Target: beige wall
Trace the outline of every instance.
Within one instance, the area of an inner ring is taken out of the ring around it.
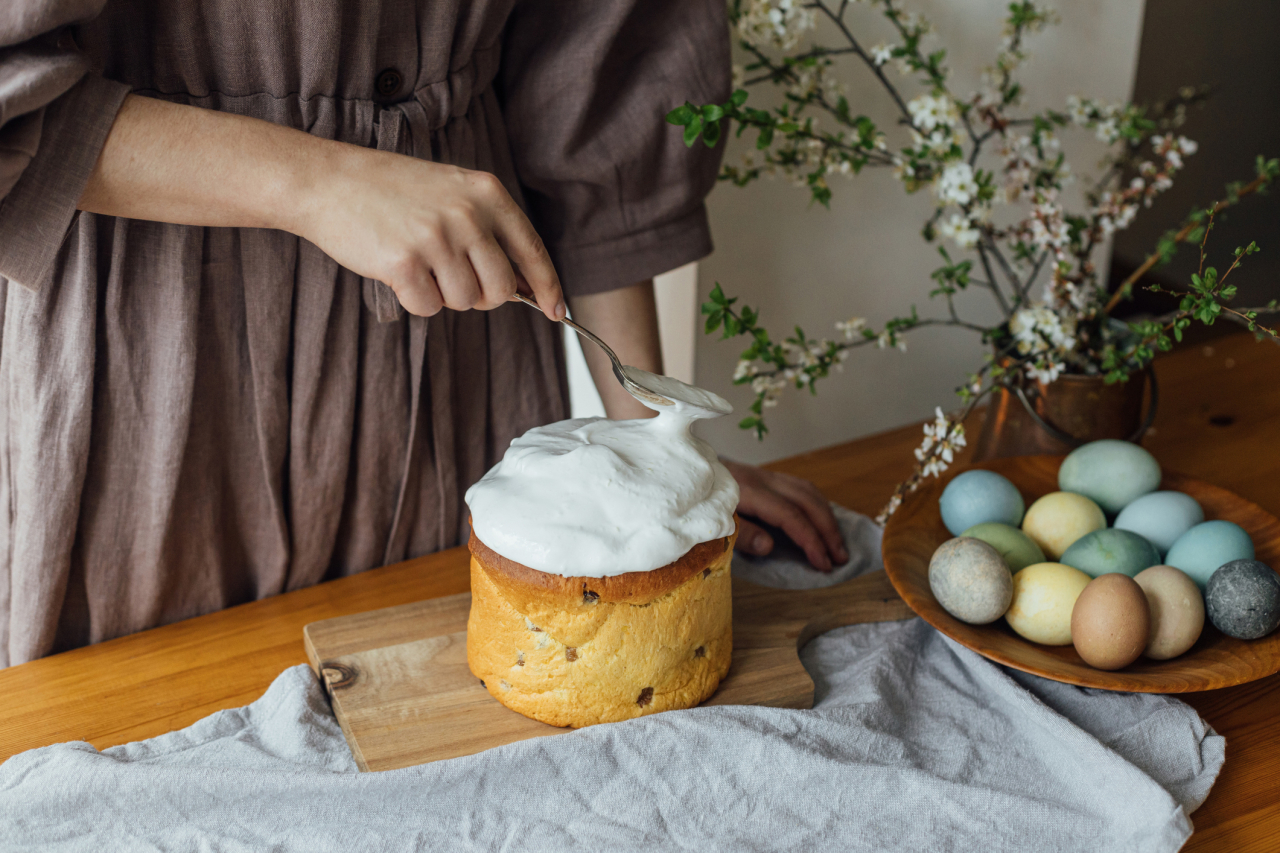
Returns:
[[[934,201],[926,191],[908,198],[888,171],[870,171],[847,182],[837,177],[831,210],[810,206],[806,192],[783,181],[766,181],[744,189],[721,184],[712,195],[710,206],[717,252],[699,266],[699,302],[715,282],[762,312],[762,321],[779,335],[799,323],[810,336],[834,336],[833,323],[857,314],[877,325],[917,303],[923,316],[941,309],[928,304],[929,276],[939,257],[918,235]],[[725,455],[749,461],[764,461],[832,444],[928,417],[936,405],[954,406],[953,390],[981,360],[978,338],[956,329],[926,329],[913,333],[908,353],[859,349],[848,361],[843,372],[820,383],[817,397],[790,390],[769,414],[771,433],[763,443],[736,429],[737,415],[699,428]],[[1059,107],[1071,93],[1122,101],[1131,91],[1143,9],[1142,0],[1080,0],[1059,6],[1062,22],[1031,42],[1032,57],[1021,73],[1033,107]],[[957,93],[975,89],[981,67],[995,55],[1005,0],[912,0],[904,5],[929,17],[947,50]],[[700,335],[696,345],[696,382],[727,397],[742,412],[753,400],[748,388],[732,386],[731,375],[744,340],[725,342]],[[894,117],[887,98],[865,70],[849,64],[843,74],[851,104],[888,128]],[[1063,142],[1077,172],[1092,172],[1100,152],[1083,132],[1074,132]],[[852,30],[868,45],[889,39],[887,24],[859,5],[851,13]],[[980,292],[962,301],[963,311],[976,320],[991,320],[994,310]],[[902,90],[908,99],[919,91],[904,80]],[[737,158],[743,149],[738,142],[726,156]]]

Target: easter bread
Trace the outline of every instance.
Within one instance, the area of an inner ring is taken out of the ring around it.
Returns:
[[[731,582],[729,573],[736,530],[730,536],[695,545],[676,561],[653,571],[632,572],[606,577],[567,577],[535,570],[499,555],[472,534],[470,538],[472,603],[467,631],[467,658],[471,670],[498,701],[517,712],[550,725],[576,727],[628,719],[660,711],[693,707],[711,696],[729,670],[732,647]]]

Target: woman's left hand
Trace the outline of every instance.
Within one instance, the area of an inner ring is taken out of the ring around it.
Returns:
[[[774,546],[773,536],[752,520],[756,519],[780,529],[801,548],[814,568],[826,572],[848,560],[848,554],[843,542],[838,523],[827,500],[811,482],[798,477],[726,460],[722,460],[739,484],[741,496],[738,509],[741,519],[737,542],[738,550],[753,556],[769,555]]]

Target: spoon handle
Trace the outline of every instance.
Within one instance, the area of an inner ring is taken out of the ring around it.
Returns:
[[[564,324],[582,336],[599,346],[608,356],[613,364],[615,373],[621,374],[622,364],[619,358],[605,342],[593,333],[566,316],[559,321]],[[512,295],[512,299],[520,301],[536,309],[541,310],[535,301],[521,294],[517,293]]]
[[[628,393],[644,402],[646,400],[657,405],[668,406],[673,404],[672,400],[636,382],[628,376],[624,370],[624,366],[614,351],[599,337],[566,316],[559,321],[566,325],[580,335],[599,346],[608,356],[612,364],[612,369],[615,377]],[[516,292],[511,299],[522,302],[537,310],[541,310],[536,301]]]

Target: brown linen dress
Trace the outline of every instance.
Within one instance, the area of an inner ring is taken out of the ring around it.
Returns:
[[[569,295],[621,287],[701,257],[711,249],[703,200],[714,181],[719,152],[685,148],[661,117],[675,102],[722,100],[728,91],[728,40],[722,0],[278,0],[4,0],[0,5],[0,575],[0,667],[456,545],[467,525],[461,495],[524,429],[567,416],[559,329],[523,305],[421,318],[404,315],[386,286],[357,277],[304,240],[280,231],[188,227],[75,213],[75,206],[125,94],[137,94],[267,119],[329,138],[495,172],[524,205],[547,243]]]

